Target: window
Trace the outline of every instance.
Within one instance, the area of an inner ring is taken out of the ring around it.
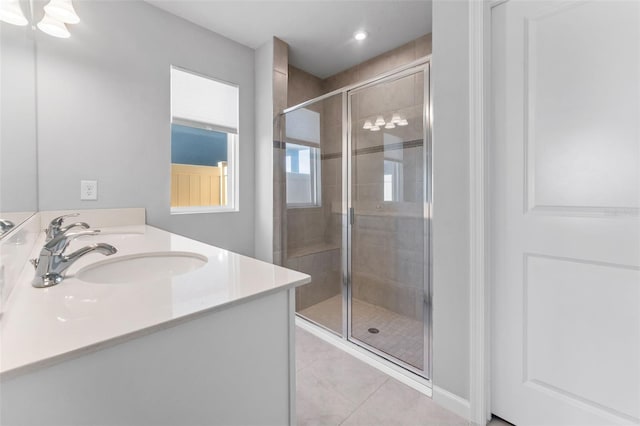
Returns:
[[[238,87],[230,84],[221,82],[174,67],[171,67],[171,212],[175,214],[224,211],[238,211],[238,110],[239,104]]]
[[[383,201],[402,201],[402,161],[390,160],[385,159],[384,162],[383,189]]]
[[[286,193],[287,201],[287,205],[291,207],[303,207],[320,206],[320,193],[319,189],[320,175],[320,150],[317,148],[287,143],[285,156],[287,188]]]
[[[388,133],[383,133],[384,156],[383,169],[383,200],[389,202],[398,202],[404,200],[403,188],[404,178],[403,174],[404,154],[404,149],[399,149],[403,143],[402,138]]]
[[[286,182],[286,199],[288,207],[317,207],[321,205],[321,163],[320,140],[320,113],[308,109],[302,108],[288,113],[286,120],[286,143],[285,160]]]

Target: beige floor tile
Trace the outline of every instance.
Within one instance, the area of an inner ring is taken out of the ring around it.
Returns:
[[[403,384],[393,379],[390,379],[382,386],[343,423],[344,426],[372,426],[376,425],[393,426],[461,426],[469,424],[466,420],[439,406],[426,396]]]
[[[310,369],[306,368],[296,372],[297,389],[296,394],[297,399],[296,404],[296,417],[298,426],[336,426],[343,422],[357,407],[356,404],[343,397],[332,389],[313,374]]]
[[[465,420],[434,403],[430,398],[384,374],[337,348],[297,327],[296,332],[296,356],[298,364],[297,379],[297,420],[299,425],[335,426],[340,425],[351,426],[355,425],[370,426],[460,426],[469,424]],[[491,426],[506,426],[499,422]]]
[[[344,353],[334,346],[324,341],[297,327],[296,328],[296,371],[307,367],[319,359],[330,356],[335,356]]]
[[[500,418],[494,416],[488,424],[488,426],[513,426],[512,424]]]
[[[387,375],[342,351],[338,350],[337,352],[327,352],[324,356],[320,357],[306,368],[310,370],[324,383],[340,395],[356,404],[361,404],[379,388],[382,384],[388,380]]]

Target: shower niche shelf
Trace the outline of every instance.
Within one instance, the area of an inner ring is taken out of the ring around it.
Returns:
[[[340,249],[340,243],[323,242],[319,242],[313,244],[291,249],[288,250],[288,258],[296,258],[310,255],[325,252],[327,251]]]

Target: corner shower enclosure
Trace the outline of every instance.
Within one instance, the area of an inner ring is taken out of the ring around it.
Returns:
[[[430,278],[431,162],[429,77],[430,63],[426,60],[358,84],[334,91],[285,110],[279,120],[280,140],[277,144],[279,157],[276,180],[282,220],[282,265],[310,274],[313,282],[296,290],[296,311],[299,316],[426,379],[431,377],[431,295]]]

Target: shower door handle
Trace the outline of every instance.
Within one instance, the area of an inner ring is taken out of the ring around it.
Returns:
[[[350,225],[353,225],[355,220],[355,214],[354,209],[352,206],[349,210],[349,221]]]

